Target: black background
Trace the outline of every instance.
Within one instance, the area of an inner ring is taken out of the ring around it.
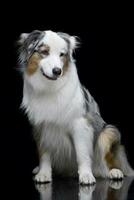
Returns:
[[[19,67],[17,64],[17,51],[15,43],[19,36],[23,32],[30,32],[35,29],[44,30],[62,31],[80,37],[81,46],[74,55],[77,64],[78,72],[81,82],[87,87],[98,103],[103,117],[105,121],[118,127],[122,135],[122,143],[125,145],[129,161],[134,168],[133,146],[133,74],[132,70],[133,64],[133,39],[131,13],[126,7],[127,12],[120,6],[113,6],[111,11],[109,5],[107,9],[102,10],[95,7],[94,12],[89,4],[83,8],[82,4],[78,10],[78,4],[72,8],[72,4],[66,5],[67,3],[63,2],[62,8],[58,10],[53,4],[48,7],[44,4],[37,3],[33,5],[32,3],[28,6],[26,3],[19,5],[19,2],[16,9],[13,4],[9,13],[6,9],[6,5],[4,8],[5,12],[1,18],[2,22],[1,41],[1,56],[0,79],[1,130],[1,160],[2,166],[6,172],[5,176],[9,178],[10,176],[17,181],[18,180],[28,180],[32,177],[31,172],[38,162],[35,145],[31,133],[31,128],[26,117],[19,108],[22,97],[22,91],[23,83],[20,75],[18,71]]]

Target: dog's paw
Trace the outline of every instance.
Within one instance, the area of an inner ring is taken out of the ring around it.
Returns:
[[[109,178],[112,179],[123,179],[124,177],[124,176],[121,170],[119,169],[113,168],[115,169],[110,170],[109,174]]]
[[[80,173],[79,174],[79,183],[83,185],[92,185],[96,183],[96,181],[92,173],[90,172],[82,172]]]
[[[51,194],[52,187],[52,183],[42,184],[40,184],[36,183],[35,186],[36,190],[41,194],[51,193],[49,194]],[[44,199],[45,199],[45,198],[44,197]]]
[[[43,172],[41,171],[37,174],[36,174],[34,178],[35,182],[40,183],[47,183],[52,181],[52,178],[51,173]]]

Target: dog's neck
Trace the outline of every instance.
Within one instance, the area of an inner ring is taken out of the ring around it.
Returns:
[[[48,83],[48,86],[46,80],[45,82],[44,89],[37,91],[31,86],[26,77],[24,79],[24,86],[23,95],[22,108],[25,109],[26,113],[28,113],[30,119],[35,123],[42,123],[43,121],[44,120],[56,122],[54,121],[57,120],[57,116],[59,116],[58,119],[60,119],[60,123],[64,117],[65,113],[67,113],[71,106],[74,98],[75,96],[75,102],[77,102],[82,98],[80,90],[81,90],[80,84],[75,66],[75,65],[72,66],[70,66],[70,70],[67,71],[62,80],[54,81],[50,82],[50,79]],[[51,113],[53,113],[52,117]]]
[[[74,92],[77,85],[80,85],[79,79],[77,74],[77,70],[75,65],[74,63],[70,63],[70,67],[69,65],[68,70],[64,75],[64,76],[55,81],[44,79],[44,77],[40,74],[33,75],[33,77],[29,77],[28,75],[24,74],[24,79],[23,96],[23,100],[22,104],[29,104],[32,99],[35,98],[43,98],[47,96],[47,99],[50,95],[50,98],[57,96],[59,96],[67,93],[68,89],[70,94]],[[38,82],[38,86],[37,84]]]

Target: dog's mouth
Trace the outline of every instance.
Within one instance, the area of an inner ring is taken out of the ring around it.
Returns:
[[[55,76],[51,77],[45,74],[42,68],[40,69],[42,74],[42,75],[46,77],[47,79],[52,80],[57,80],[58,77]]]

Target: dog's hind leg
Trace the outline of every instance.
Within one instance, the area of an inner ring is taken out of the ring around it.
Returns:
[[[134,176],[134,171],[131,167],[127,159],[127,157],[124,146],[122,145],[118,145],[116,151],[115,158],[118,162],[118,165],[119,167],[122,171],[125,176]]]
[[[111,179],[121,179],[125,176],[123,175],[128,175],[133,174],[133,171],[130,166],[127,160],[127,158],[124,149],[120,144],[120,134],[117,128],[113,126],[109,125],[104,128],[104,129],[100,134],[99,139],[98,137],[96,152],[96,156],[99,156],[99,160],[101,159],[100,163],[101,163],[99,167],[98,167],[100,175],[100,176],[104,177],[108,177]]]

